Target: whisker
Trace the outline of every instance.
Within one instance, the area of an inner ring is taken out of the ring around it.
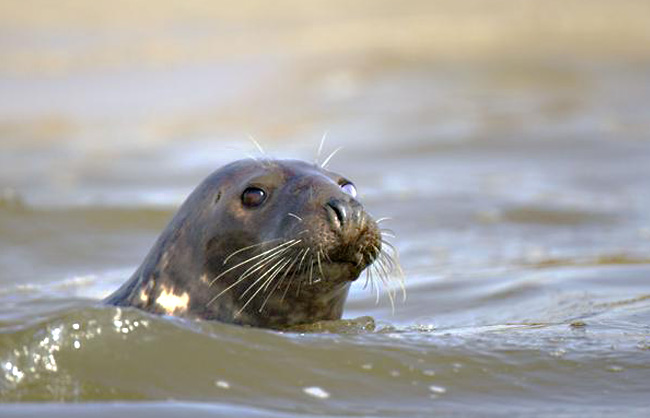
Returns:
[[[279,257],[287,251],[288,251],[289,247],[280,250],[274,253],[268,255],[250,267],[243,273],[239,276],[237,280],[233,283],[224,289],[218,294],[210,300],[207,304],[208,305],[212,303],[221,296],[242,282],[247,278],[258,271],[264,268],[269,264],[275,261]]]
[[[322,138],[321,138],[317,152],[317,155],[314,164],[319,165],[320,156],[321,156],[326,140],[328,136],[328,131],[326,130],[323,134]]]
[[[324,161],[321,165],[321,168],[325,169],[333,157],[340,151],[345,147],[343,147],[341,146],[334,150]]]
[[[284,303],[283,302],[291,286],[296,275],[296,274],[295,270],[286,286],[286,287],[280,300],[280,303]]]
[[[288,262],[283,264],[281,268],[284,273],[281,278],[280,281],[284,280],[295,264],[300,256],[300,255],[302,251],[301,249],[295,257],[288,256]],[[272,291],[270,292],[269,297],[273,293],[280,283],[277,283],[274,287]],[[265,283],[265,291],[269,288],[270,282]]]
[[[291,240],[280,244],[275,247],[265,251],[242,262],[226,270],[213,279],[210,283],[210,287],[220,278],[226,274],[244,265],[249,263],[254,260],[264,256],[275,251],[282,252],[300,243],[303,240]]]
[[[300,262],[298,269],[299,270],[301,269],[303,262],[305,258],[310,251],[310,248],[306,248],[306,250],[301,259]]]
[[[299,216],[291,212],[288,212],[287,215],[292,217],[296,219],[301,222],[303,222],[303,219]]]
[[[293,272],[289,281],[284,291],[280,301],[282,303],[284,300],[292,284],[295,277],[300,271],[300,264],[297,269],[293,271]],[[302,259],[303,259],[307,252],[309,252],[309,248],[306,248],[298,253],[297,257],[298,258],[296,259],[301,258],[301,263],[302,263]],[[302,258],[301,257],[301,255],[304,251]]]
[[[368,267],[365,288],[366,288],[368,280],[371,285],[371,290],[375,291],[376,299],[376,303],[379,303],[379,286],[375,286],[376,279],[385,290],[389,299],[393,313],[395,312],[395,297],[397,292],[394,285],[397,283],[402,291],[403,301],[406,301],[406,291],[404,283],[404,275],[399,263],[397,248],[383,239],[381,241],[382,247],[380,250],[375,244],[371,247],[377,255],[376,259],[372,265]]]
[[[370,276],[373,278],[372,283],[371,281],[372,291],[374,291],[376,295],[376,297],[375,304],[378,305],[379,304],[380,296],[379,286],[375,283],[375,276],[379,274],[377,267],[373,264],[374,270],[375,275]]]
[[[286,287],[280,300],[280,303],[284,303],[283,302],[287,295],[289,290],[290,289],[297,274],[297,271],[294,271],[292,274],[290,279],[286,286]]]
[[[391,272],[395,270],[396,266],[395,261],[384,251],[383,251],[379,254],[378,259],[383,263],[388,266],[387,267],[388,272]]]
[[[383,275],[380,275],[380,280],[384,288],[385,289],[391,305],[392,312],[394,315],[395,310],[394,295],[395,291],[390,284],[388,275],[381,276]],[[384,270],[385,271],[386,270],[382,268],[382,270]],[[382,265],[382,263],[379,264]]]
[[[308,261],[305,265],[305,269],[304,274],[309,276],[308,277],[307,283],[312,286],[313,282],[313,262],[314,258],[312,253],[312,255],[310,255],[309,263]],[[300,281],[299,282],[299,286],[297,292],[297,296],[299,296],[299,291],[300,293],[301,286],[305,281],[306,280],[302,280]]]
[[[257,272],[265,267],[269,264],[276,260],[283,255],[285,251],[284,251],[270,255],[251,266],[244,272],[240,275],[236,281],[238,283],[244,280]]]
[[[271,255],[252,266],[245,272],[234,282],[228,286],[210,300],[205,306],[208,306],[224,294],[245,280],[245,279],[258,271],[274,261],[282,254],[277,254]]]
[[[288,274],[292,269],[298,261],[301,251],[292,259],[293,261],[284,269],[284,273],[280,279],[276,283],[267,296],[260,307],[259,312],[261,313],[267,303],[272,296],[275,292],[281,285],[284,281]]]
[[[390,279],[390,273],[392,269],[390,265],[392,260],[388,260],[385,256],[380,256],[377,260],[378,265],[381,270],[383,278],[388,279]]]
[[[375,263],[372,263],[367,269],[367,280],[369,280],[370,286],[370,291],[371,293],[375,293],[376,297],[376,302],[374,303],[378,304],[379,302],[379,295],[378,288],[376,288],[375,281],[376,268]]]
[[[248,299],[235,315],[235,316],[239,316],[245,309],[266,286],[264,282],[259,287]],[[287,259],[282,265],[275,269],[273,273],[269,277],[265,283],[270,283],[282,270],[291,259]],[[263,278],[261,277],[256,280],[257,283]],[[273,270],[268,270],[271,271]],[[266,274],[269,272],[265,273]],[[253,286],[249,287],[250,288]]]
[[[321,279],[325,280],[325,276],[322,269],[321,258],[322,249],[319,249],[318,253],[317,254],[317,259],[319,270],[321,275]]]
[[[304,270],[301,270],[302,265],[307,255],[311,250],[310,248],[307,248],[307,250],[300,260],[299,268],[300,274],[306,274],[309,268],[309,267],[306,263]],[[299,280],[296,292],[296,297],[299,297],[301,288],[303,281],[304,280]],[[312,262],[308,263],[312,266],[313,266],[313,256],[311,256],[311,258]]]
[[[265,245],[272,242],[280,240],[282,240],[282,238],[277,238],[269,240],[263,242],[251,245],[237,250],[232,253],[223,261],[223,265],[226,265],[229,260],[234,256],[240,253],[259,246]]]
[[[382,248],[382,252],[387,252],[385,249],[385,247],[389,248],[391,250],[392,254],[396,255],[398,254],[398,250],[397,249],[394,245],[389,242],[382,239],[381,243],[384,248]]]
[[[304,280],[300,280],[299,279],[297,288],[296,293],[296,297],[299,297],[300,296],[300,292],[303,281]]]
[[[396,278],[402,292],[402,297],[404,303],[406,301],[406,297],[405,276],[404,272],[399,261],[399,252],[397,248],[390,243],[382,239],[382,243],[392,250],[392,254],[390,254],[386,251],[382,251],[386,259],[389,260],[390,264],[391,271]]]
[[[389,275],[388,271],[386,267],[385,260],[382,256],[378,257],[375,263],[379,268],[380,272],[381,272],[380,277],[382,276],[385,277],[389,277]]]
[[[281,259],[274,264],[260,276],[256,279],[240,294],[238,299],[241,300],[252,288],[269,274],[273,271],[281,264],[287,259],[285,258],[279,258]]]
[[[383,217],[378,219],[375,221],[378,225],[379,224],[386,221],[392,220],[394,218],[388,217]]]
[[[273,281],[281,272],[285,271],[287,264],[291,263],[292,257],[284,258],[282,259],[285,261],[276,268],[272,268],[268,270],[272,272],[266,280],[262,283],[260,287],[263,292],[266,292]]]
[[[258,150],[263,156],[265,156],[267,155],[265,151],[258,141],[252,136],[254,135],[249,134],[248,136],[250,140],[251,140]]]
[[[396,267],[397,278],[397,282],[399,286],[402,293],[402,303],[406,302],[407,296],[405,281],[405,276],[404,272],[399,264],[397,264]]]
[[[387,264],[390,276],[395,278],[394,282],[396,281],[399,286],[402,293],[402,299],[404,303],[406,300],[406,290],[404,278],[404,273],[400,265],[399,261],[399,257],[396,249],[392,247],[394,254],[392,255],[385,251],[382,251],[379,258],[381,259],[383,263]]]

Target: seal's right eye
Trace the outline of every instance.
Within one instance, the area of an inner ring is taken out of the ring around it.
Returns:
[[[340,185],[340,186],[343,192],[351,196],[351,197],[356,198],[357,196],[357,190],[354,184],[350,182],[346,182]]]
[[[256,187],[247,187],[242,194],[241,199],[244,206],[249,207],[256,207],[262,205],[266,199],[267,195],[265,191],[260,188]]]

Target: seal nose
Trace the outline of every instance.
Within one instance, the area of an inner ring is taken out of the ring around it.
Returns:
[[[362,209],[361,205],[355,202],[348,202],[338,199],[332,199],[326,203],[326,208],[330,215],[330,224],[334,230],[340,231],[356,223],[359,223],[362,217]]]

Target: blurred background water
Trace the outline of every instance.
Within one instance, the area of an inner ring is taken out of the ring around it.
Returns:
[[[643,0],[517,0],[215,1],[162,1],[0,0],[0,399],[1,416],[111,416],[117,413],[135,416],[387,416],[476,415],[647,416],[650,353],[650,3]],[[272,157],[313,159],[325,131],[329,150],[344,146],[330,166],[355,181],[367,208],[377,216],[390,216],[406,276],[407,300],[392,311],[385,297],[376,305],[374,294],[355,284],[345,318],[359,318],[311,333],[282,333],[150,316],[145,313],[102,306],[99,301],[129,277],[185,196],[209,173],[224,164],[256,152],[247,136],[254,135]]]

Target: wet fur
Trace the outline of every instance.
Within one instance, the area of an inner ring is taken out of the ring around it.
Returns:
[[[395,269],[396,261],[384,250],[382,234],[377,224],[357,200],[342,191],[340,186],[346,179],[319,166],[299,161],[241,160],[219,169],[202,182],[182,205],[131,279],[105,300],[112,305],[132,306],[151,312],[214,320],[251,326],[277,328],[326,320],[340,319],[350,285],[376,259],[376,274],[384,285],[389,279],[389,270]],[[267,202],[260,208],[245,208],[241,202],[241,194],[249,185],[258,185],[268,190]],[[341,202],[350,212],[350,221],[340,226],[326,203],[331,201]]]

